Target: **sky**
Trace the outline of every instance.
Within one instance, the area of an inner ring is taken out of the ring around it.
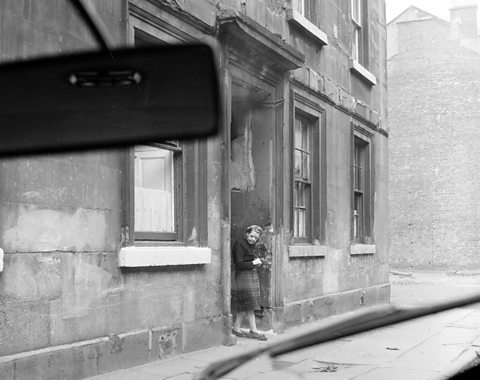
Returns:
[[[385,0],[386,4],[386,10],[387,22],[390,21],[401,13],[407,8],[411,5],[415,6],[444,19],[449,21],[449,9],[452,3],[452,0]]]

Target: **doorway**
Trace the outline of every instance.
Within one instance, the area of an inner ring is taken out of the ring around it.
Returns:
[[[271,299],[272,227],[273,183],[275,166],[273,160],[273,147],[275,124],[275,111],[270,105],[271,93],[259,87],[249,86],[243,84],[233,83],[232,88],[231,121],[230,126],[231,146],[230,169],[231,203],[231,243],[243,237],[248,226],[254,224],[261,226],[265,230],[259,242],[259,254],[265,263],[257,269],[260,281],[261,304],[262,308],[257,313],[257,324],[260,329],[272,329],[271,314]],[[232,270],[232,295],[234,295],[235,281],[234,267]],[[235,297],[232,296],[232,313],[235,314]]]

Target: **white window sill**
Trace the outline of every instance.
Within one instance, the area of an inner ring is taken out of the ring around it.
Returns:
[[[131,246],[122,248],[119,253],[119,267],[150,267],[176,265],[186,265],[207,264],[211,263],[211,248],[203,248],[182,246],[140,247]]]
[[[312,37],[323,45],[328,45],[328,39],[327,35],[295,9],[289,8],[286,13],[287,17],[287,21],[297,26],[307,33]]]
[[[288,247],[289,257],[299,258],[297,257],[325,257],[327,253],[327,246],[321,245],[293,245]]]
[[[360,76],[372,85],[376,85],[377,83],[376,78],[373,74],[357,61],[353,59],[350,59],[350,70],[354,72]]]
[[[372,255],[376,253],[376,247],[375,245],[363,244],[352,244],[354,245],[350,245],[350,255]]]

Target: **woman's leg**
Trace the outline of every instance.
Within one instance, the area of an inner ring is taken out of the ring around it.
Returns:
[[[247,318],[249,323],[250,329],[253,332],[258,333],[259,331],[257,330],[256,323],[255,315],[253,310],[250,310],[246,312],[247,314]]]
[[[244,316],[244,312],[242,311],[240,311],[236,313],[236,316],[233,328],[235,331],[240,332],[241,330],[240,331],[241,324],[243,320]]]

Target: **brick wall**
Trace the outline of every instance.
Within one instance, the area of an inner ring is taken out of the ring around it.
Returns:
[[[480,238],[480,174],[480,135],[478,128],[480,121],[480,55],[459,47],[458,41],[447,40],[449,25],[433,20],[398,23],[399,53],[389,60],[389,114],[390,136],[389,142],[390,176],[390,252],[392,265],[398,267],[447,268],[480,268],[479,242]]]

